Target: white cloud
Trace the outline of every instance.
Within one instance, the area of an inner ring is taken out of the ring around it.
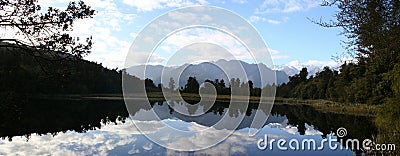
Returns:
[[[167,53],[170,53],[171,51],[171,47],[167,46],[160,46],[160,49]]]
[[[297,127],[295,126],[290,125],[288,124],[288,120],[286,119],[281,123],[269,123],[268,126],[272,128],[278,128],[290,134],[294,134],[293,135],[297,133],[298,131]]]
[[[273,24],[280,24],[281,22],[281,21],[269,19],[270,20],[267,20],[268,23]]]
[[[251,15],[253,16],[250,16],[249,21],[253,23],[262,22],[267,22],[271,24],[281,24],[282,22],[286,22],[286,18],[281,21],[279,20],[267,19],[267,18],[255,15]]]
[[[131,52],[129,53],[128,54],[127,59],[125,63],[126,67],[128,67],[136,65],[145,65],[143,64],[152,65],[158,65],[165,61],[165,58],[161,57],[159,54],[155,53],[152,53],[150,56],[149,52],[134,52],[136,53]]]
[[[281,53],[277,50],[269,48],[268,50],[271,54],[272,55],[278,54]]]
[[[51,6],[52,7],[56,7],[62,9],[62,8],[66,8],[68,4],[71,1],[69,0],[39,0],[38,3],[39,6],[40,4],[41,8],[46,9]]]
[[[215,139],[230,133],[230,131],[225,129],[221,130],[218,130],[213,127],[209,127],[207,130],[203,130],[207,127],[194,123],[187,128],[191,131],[196,131],[196,134],[186,137],[182,137],[174,139],[174,141],[168,143],[169,146],[174,147],[178,147],[181,149],[195,149],[199,147],[205,147],[210,146],[210,143],[213,143],[217,140]],[[247,132],[233,132],[230,136],[223,141],[214,146],[206,149],[208,150],[203,150],[195,151],[193,155],[226,155],[227,153],[234,154],[240,154],[240,153],[244,154],[248,148],[244,147],[252,145],[257,141],[257,137],[250,137]],[[171,150],[167,150],[167,155],[178,155],[183,153]]]
[[[290,134],[294,135],[298,132],[298,128],[295,126],[290,125],[289,126],[288,121],[287,119],[280,123],[272,123],[268,124],[269,127],[274,128],[278,128]],[[305,135],[322,135],[323,133],[315,129],[313,125],[311,125],[305,124],[306,129],[305,131]],[[280,138],[284,138],[284,136],[279,136]]]
[[[253,56],[256,58],[263,58],[267,56],[266,53],[269,52],[273,59],[284,59],[289,58],[289,56],[280,54],[279,50],[271,49],[261,49],[250,52],[236,39],[222,32],[216,30],[204,28],[195,28],[191,29],[188,29],[177,32],[164,40],[154,52],[159,55],[159,62],[167,63],[162,61],[168,61],[167,67],[168,66],[172,66],[181,65],[185,63],[197,63],[215,61],[222,59],[233,60],[240,60],[254,62]],[[136,54],[134,59],[138,60],[142,55]],[[140,61],[135,64],[145,63],[145,61]],[[241,32],[246,30],[237,30]]]
[[[122,40],[116,36],[114,34],[112,30],[106,27],[104,27],[100,25],[101,26],[93,26],[89,29],[92,29],[91,33],[92,33],[94,45],[92,49],[93,52],[86,57],[84,58],[89,60],[103,63],[105,66],[113,68],[117,67],[121,67],[123,66],[124,58],[126,57],[128,50],[130,46],[130,42],[128,41]]]
[[[315,129],[313,125],[308,125],[306,122],[305,126],[306,128],[305,135],[323,135],[323,133]]]
[[[255,14],[271,13],[275,12],[288,13],[292,12],[301,11],[307,10],[320,5],[320,1],[312,0],[266,0],[256,9]]]
[[[169,14],[167,15],[173,19],[173,20],[184,21],[192,21],[197,19],[198,14],[187,12],[189,13],[184,13],[176,11],[174,12],[167,13]]]
[[[95,10],[96,10],[96,14],[91,18],[74,21],[73,27],[73,31],[68,33],[73,36],[80,37],[83,42],[87,37],[92,36],[93,38],[93,48],[90,50],[93,52],[84,58],[91,61],[100,62],[104,65],[111,68],[122,67],[124,59],[130,45],[131,40],[126,41],[117,36],[117,34],[132,23],[136,16],[135,14],[121,12],[117,5],[111,0],[85,0],[84,2]],[[38,3],[45,11],[50,6],[56,7],[64,10],[70,1],[71,0],[39,0]],[[25,41],[25,37],[10,32],[16,32],[15,30],[7,29],[0,29],[0,38],[16,38]]]
[[[192,5],[204,4],[202,5],[209,3],[205,0],[199,0],[195,1],[187,0],[123,0],[123,3],[137,8],[137,11],[143,12],[146,11],[151,11],[156,9],[171,8],[176,7],[180,7]]]
[[[134,154],[138,154],[140,152],[139,149],[136,149],[135,145],[132,145],[132,149],[128,151],[128,154],[131,154],[129,155]]]
[[[284,55],[272,55],[272,57],[274,60],[279,59],[285,59],[290,58],[290,56]]]
[[[170,12],[168,13],[168,17],[169,17],[174,21],[180,23],[198,23],[198,21],[208,22],[213,20],[212,16],[200,14],[192,12],[185,12],[173,11],[175,12]],[[168,22],[170,22],[169,20]]]
[[[129,36],[133,38],[134,40],[137,36],[137,33],[129,33]]]
[[[241,4],[248,3],[248,0],[232,0],[232,2]]]
[[[253,23],[256,23],[260,21],[264,21],[267,19],[259,16],[253,16],[255,15],[251,16],[250,15],[249,21]]]
[[[124,24],[128,24],[133,21],[133,20],[136,16],[135,14],[131,14],[123,13],[119,10],[117,5],[111,0],[85,0],[84,3],[90,6],[97,11],[96,14],[93,19],[81,20],[76,21],[76,23],[82,22],[80,21],[86,21],[81,24],[82,25],[76,26],[74,24],[74,31],[78,30],[79,29],[83,29],[87,31],[85,32],[89,32],[85,28],[93,26],[99,26],[100,24],[103,26],[111,28],[114,30],[120,30],[121,25],[120,27],[122,21],[124,21]],[[71,0],[58,0],[54,1],[44,0],[45,1],[39,0],[39,4],[45,7],[51,6],[55,6],[59,8],[65,8]],[[92,23],[94,22],[87,23],[88,20],[90,20],[98,22],[99,23]],[[82,28],[80,27],[85,26]]]
[[[153,147],[153,143],[148,143],[142,146],[143,149],[149,151],[150,149],[151,151]]]
[[[40,135],[32,134],[27,142],[25,137],[14,137],[12,141],[0,140],[1,154],[9,155],[79,155],[108,155],[108,151],[115,149],[117,147],[126,145],[134,143],[137,139],[133,133],[119,133],[118,131],[114,131],[109,129],[110,130],[99,130],[91,131],[87,133],[79,133],[71,131],[68,131],[64,133],[60,133],[54,136],[52,134]],[[122,125],[102,125],[108,127],[113,127],[118,128]],[[130,130],[136,131],[133,125],[129,125]]]
[[[121,12],[117,5],[113,1],[109,0],[96,0],[92,1],[86,1],[87,4],[93,7],[97,11],[96,15],[92,18],[84,20],[77,21],[74,25],[74,31],[71,33],[76,36],[92,36],[94,45],[91,51],[93,52],[84,58],[91,61],[100,62],[105,66],[111,68],[119,67],[118,68],[124,67],[123,66],[124,61],[130,46],[131,39],[128,40],[122,39],[116,34],[127,28],[132,23],[136,16],[135,14]],[[133,37],[136,34],[129,34]]]
[[[328,61],[322,61],[314,60],[310,60],[306,62],[303,64],[310,66],[318,66],[322,67],[325,66],[334,67],[338,66],[338,62],[332,60]]]
[[[194,29],[190,29],[178,32],[173,35],[168,37],[160,46],[163,50],[159,52],[156,49],[156,52],[161,53],[168,48],[172,52],[176,52],[183,48],[181,54],[175,54],[179,55],[181,63],[185,62],[188,63],[199,62],[199,60],[206,61],[216,61],[222,58],[229,59],[252,59],[252,56],[247,52],[246,48],[242,46],[239,42],[230,36],[222,32],[214,30],[202,28],[196,28]],[[186,51],[193,51],[190,53],[183,53]]]
[[[277,59],[286,59],[291,57],[286,55],[281,55],[279,51],[274,49],[269,48],[268,50],[271,55],[272,59],[276,60]]]
[[[355,58],[343,57],[338,60],[341,64],[346,63],[358,63],[358,60]]]
[[[210,3],[206,0],[197,0],[197,1],[199,4],[204,5],[208,4]]]

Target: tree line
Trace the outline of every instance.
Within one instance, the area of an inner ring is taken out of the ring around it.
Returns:
[[[198,94],[203,89],[205,93],[212,93],[211,89],[214,89],[218,95],[236,95],[234,94],[241,95],[246,95],[246,93],[251,96],[261,96],[261,88],[255,87],[252,81],[248,80],[247,82],[243,82],[238,78],[232,78],[228,84],[226,84],[224,79],[215,79],[214,81],[207,79],[204,82],[202,86],[195,76],[189,76],[187,80],[185,85],[177,88],[173,78],[170,78],[167,88],[162,84],[155,85],[152,79],[146,78],[145,80],[146,92],[161,92],[162,90],[169,91],[178,91],[182,93],[191,93]],[[232,93],[232,90],[237,91]],[[269,87],[273,87],[270,84]]]
[[[180,92],[187,93],[198,93],[200,89],[204,89],[205,93],[211,93],[211,88],[215,88],[217,94],[220,95],[227,95],[236,94],[231,92],[233,91],[231,90],[237,90],[237,94],[244,94],[248,93],[252,96],[260,96],[261,92],[261,88],[254,87],[253,83],[250,79],[246,82],[241,82],[239,78],[232,78],[228,86],[225,82],[224,79],[215,79],[214,81],[207,79],[204,82],[204,86],[199,87],[201,86],[200,85],[196,79],[196,77],[189,77],[185,86],[180,88]]]
[[[333,70],[328,67],[324,67],[322,71],[318,72],[315,76],[308,77],[307,67],[302,69],[299,74],[289,77],[289,82],[278,86],[277,91],[277,96],[288,98],[311,99],[324,99],[338,102],[347,103],[372,104],[379,104],[383,102],[386,97],[390,97],[392,94],[390,90],[390,86],[379,86],[383,88],[379,88],[373,83],[368,81],[368,77],[363,76],[362,72],[365,71],[364,67],[360,66],[360,64],[352,63],[344,63],[339,70]],[[381,84],[385,85],[389,84]]]
[[[335,15],[336,20],[328,22],[313,21],[325,27],[338,27],[343,29],[342,33],[349,39],[345,42],[349,54],[354,57],[355,61],[345,62],[340,66],[339,70],[333,70],[327,67],[315,75],[308,78],[307,68],[303,68],[300,73],[290,77],[289,82],[278,87],[277,92],[277,96],[307,99],[326,99],[339,102],[370,104],[394,103],[400,99],[400,54],[399,56],[400,42],[396,39],[400,34],[400,1],[392,0],[384,1],[363,0],[359,1],[326,1],[325,6],[336,6],[340,11]]]

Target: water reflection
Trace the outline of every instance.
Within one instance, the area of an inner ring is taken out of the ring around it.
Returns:
[[[29,138],[30,135],[34,133],[40,135],[50,133],[54,135],[60,132],[65,132],[69,130],[80,132],[87,132],[85,131],[101,128],[101,122],[102,124],[118,121],[124,121],[128,115],[123,101],[93,100],[87,100],[75,99],[65,100],[49,99],[45,100],[41,99],[29,99],[31,100],[18,103],[13,106],[15,109],[4,111],[1,114],[0,137],[5,138],[12,139],[13,136],[20,136],[24,135]]]
[[[38,100],[33,103],[20,104],[16,112],[6,112],[14,118],[1,122],[0,136],[4,139],[0,139],[0,155],[10,153],[28,155],[49,154],[60,155],[71,154],[76,155],[109,154],[114,155],[143,154],[147,155],[152,154],[208,154],[233,155],[237,154],[262,155],[268,154],[277,155],[297,155],[301,152],[308,155],[321,155],[321,152],[328,155],[349,155],[352,151],[333,151],[327,150],[310,152],[304,151],[284,152],[276,150],[270,151],[261,151],[256,147],[257,140],[267,134],[272,138],[312,138],[320,140],[339,127],[346,127],[350,138],[370,138],[375,131],[370,119],[363,117],[350,116],[319,112],[309,107],[303,106],[281,105],[275,105],[266,124],[256,136],[252,137],[248,136],[249,127],[256,111],[263,111],[257,109],[257,105],[249,105],[247,110],[228,111],[229,104],[221,103],[215,104],[206,114],[195,117],[188,117],[176,112],[163,101],[151,101],[151,107],[130,107],[136,111],[126,111],[123,101],[115,100]],[[170,144],[176,144],[180,146],[194,146],[194,142],[202,142],[206,144],[215,137],[229,130],[219,127],[213,127],[212,133],[194,133],[190,136],[182,137],[171,135],[163,127],[165,123],[184,130],[196,132],[201,129],[208,128],[218,122],[225,114],[232,119],[242,116],[244,120],[234,129],[234,133],[223,142],[209,149],[193,152],[180,152],[166,149],[159,146],[150,141],[136,129],[132,122],[126,118],[129,116],[142,126],[141,132],[146,134],[159,135],[160,139]],[[161,121],[144,121],[144,115],[150,110],[154,110],[160,115]]]

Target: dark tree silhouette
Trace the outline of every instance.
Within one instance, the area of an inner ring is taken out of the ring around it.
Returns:
[[[200,86],[196,79],[196,77],[189,77],[185,86],[182,91],[182,92],[187,93],[194,93],[198,94],[199,92],[199,88]]]
[[[154,92],[161,91],[157,88],[159,87],[156,87],[152,79],[146,78],[144,82],[145,83],[145,87],[147,92]]]
[[[225,81],[224,83],[224,79],[221,79],[218,84],[219,87],[221,88],[225,88],[226,86]]]
[[[248,82],[249,87],[250,91],[252,89],[254,89],[254,85],[252,81],[250,79]]]
[[[90,18],[95,14],[95,10],[81,1],[77,2],[70,2],[64,11],[56,8],[50,7],[45,11],[43,11],[40,5],[37,5],[37,0],[0,0],[0,10],[2,10],[0,16],[0,27],[6,28],[7,31],[11,31],[22,37],[21,39],[12,38],[10,39],[4,38],[0,39],[0,47],[13,47],[26,49],[37,57],[47,56],[43,58],[49,59],[49,55],[57,55],[54,57],[58,59],[62,56],[73,56],[81,58],[84,55],[89,53],[92,46],[92,38],[90,37],[83,39],[78,37],[74,37],[69,34],[73,29],[74,22],[79,19]]]

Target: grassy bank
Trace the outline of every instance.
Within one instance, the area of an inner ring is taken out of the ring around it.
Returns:
[[[298,104],[311,106],[317,110],[324,112],[327,112],[339,114],[346,114],[362,116],[375,116],[378,111],[379,107],[379,106],[375,105],[359,104],[346,104],[334,102],[326,100],[303,100],[299,99],[281,98],[276,98],[275,103],[276,104],[287,104],[298,105]]]

